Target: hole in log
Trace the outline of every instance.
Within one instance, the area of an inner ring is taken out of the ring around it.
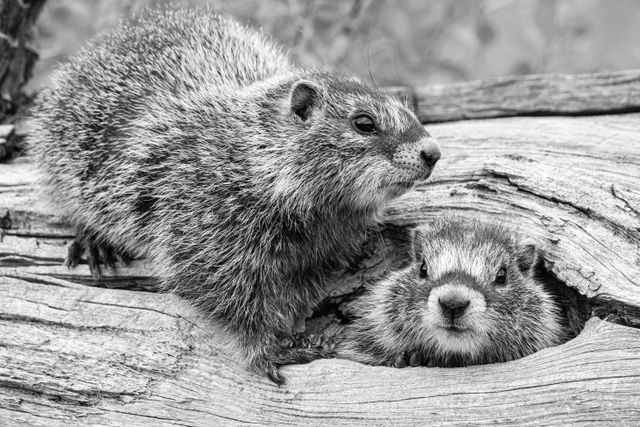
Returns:
[[[591,300],[592,308],[592,314],[606,321],[626,326],[640,329],[640,308],[621,304],[618,302],[613,302],[598,298],[594,298]]]
[[[588,298],[581,294],[576,290],[568,286],[551,272],[544,267],[544,262],[541,260],[536,266],[536,277],[555,298],[557,304],[562,311],[563,325],[565,328],[567,340],[574,338],[582,331],[586,322],[592,315],[591,305]]]
[[[353,305],[363,293],[367,283],[375,283],[390,272],[403,267],[409,262],[409,231],[413,225],[399,226],[386,225],[369,233],[369,238],[363,243],[361,254],[353,259],[343,271],[327,279],[330,291],[330,295],[319,303],[305,323],[306,330],[315,344],[324,346],[328,349],[334,349],[337,343],[344,339],[346,328],[354,319]],[[590,317],[596,316],[608,321],[634,327],[640,327],[640,315],[631,308],[608,303],[597,299],[588,298],[561,280],[552,272],[545,268],[544,261],[540,260],[536,266],[536,277],[554,297],[561,311],[563,326],[566,334],[565,342],[575,338],[582,330]]]

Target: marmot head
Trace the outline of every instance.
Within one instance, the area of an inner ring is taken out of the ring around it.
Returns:
[[[436,141],[427,133],[414,114],[397,100],[364,85],[356,80],[319,72],[310,72],[281,83],[269,97],[277,99],[276,112],[271,106],[267,135],[277,132],[275,146],[262,145],[263,153],[271,157],[265,160],[275,164],[277,173],[273,180],[274,196],[288,204],[294,203],[300,206],[331,206],[341,209],[376,211],[388,200],[404,193],[417,181],[428,178],[440,156],[440,149]]]
[[[558,311],[550,295],[534,277],[534,269],[540,253],[533,242],[520,241],[504,227],[473,222],[448,221],[419,227],[414,230],[412,245],[412,267],[407,273],[413,276],[424,306],[418,309],[423,317],[420,334],[433,346],[435,353],[453,360],[458,359],[463,363],[504,361],[523,356],[555,343],[560,331]]]
[[[562,336],[560,314],[551,296],[541,283],[535,280],[533,271],[540,253],[533,243],[522,242],[504,227],[471,221],[442,221],[431,225],[418,226],[413,232],[411,265],[372,286],[361,304],[362,318],[355,322],[353,330],[355,345],[349,346],[360,354],[356,359],[371,363],[396,364],[405,357],[412,357],[411,363],[441,366],[454,366],[509,361],[559,343]]]

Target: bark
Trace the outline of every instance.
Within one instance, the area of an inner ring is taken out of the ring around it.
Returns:
[[[555,283],[577,337],[567,343],[509,363],[451,369],[370,367],[343,360],[326,360],[283,368],[289,384],[279,389],[267,380],[247,373],[222,344],[223,335],[175,296],[156,292],[148,264],[142,259],[99,281],[90,278],[86,264],[70,271],[61,265],[73,232],[38,195],[32,163],[23,158],[0,166],[0,379],[0,419],[9,425],[202,425],[246,423],[267,424],[484,424],[557,424],[582,423],[625,425],[640,419],[640,330],[640,293],[640,114],[614,114],[591,117],[517,117],[435,124],[427,128],[441,143],[444,155],[432,179],[392,204],[386,212],[384,228],[373,234],[349,268],[330,277],[330,302],[320,309],[321,315],[307,320],[307,329],[329,346],[340,337],[340,318],[348,309],[348,301],[363,284],[406,262],[406,229],[415,223],[445,215],[501,220],[534,239],[545,251],[546,279]],[[607,320],[592,318],[582,330],[584,318],[594,314]],[[613,102],[603,86],[603,104]],[[559,84],[555,77],[549,77],[550,85]],[[495,99],[510,99],[506,93]]]
[[[16,148],[13,125],[13,117],[17,112],[19,107],[27,101],[21,90],[31,76],[32,69],[38,57],[37,53],[29,44],[31,38],[33,26],[45,0],[20,1],[10,0],[8,1],[0,1],[0,161],[10,156]]]
[[[32,68],[38,56],[34,49],[29,44],[31,37],[32,27],[44,3],[44,0],[36,0],[32,1],[4,1],[0,3],[0,94],[2,101],[0,112],[0,120],[5,114],[14,112],[22,97],[22,87],[30,78]]]

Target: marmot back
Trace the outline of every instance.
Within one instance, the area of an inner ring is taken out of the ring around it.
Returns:
[[[538,251],[533,244],[524,242],[504,227],[472,221],[449,221],[416,227],[413,234],[412,264],[372,286],[358,303],[359,318],[349,327],[348,337],[338,351],[339,356],[370,364],[403,367],[408,365],[455,366],[501,362],[523,357],[543,348],[559,344],[563,338],[560,313],[552,297],[534,277],[534,268],[538,260]]]
[[[49,197],[78,228],[78,237],[70,247],[67,264],[73,268],[85,253],[93,274],[100,275],[101,265],[136,256],[148,256],[163,286],[192,301],[236,338],[242,362],[282,383],[277,367],[289,363],[305,362],[326,355],[321,349],[307,348],[303,339],[289,339],[295,320],[306,314],[322,294],[323,272],[342,263],[358,246],[366,228],[388,201],[408,191],[416,181],[428,178],[440,156],[439,147],[405,105],[351,78],[333,73],[296,68],[263,34],[205,10],[165,10],[146,13],[121,24],[110,33],[92,42],[59,71],[57,85],[41,93],[33,107],[29,141]]]

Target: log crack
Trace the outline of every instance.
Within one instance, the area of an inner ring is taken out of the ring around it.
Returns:
[[[144,395],[149,392],[147,390],[139,392],[111,392],[103,390],[84,390],[64,389],[60,394],[45,391],[41,389],[36,385],[28,386],[22,382],[0,379],[0,388],[4,388],[14,392],[19,391],[23,393],[40,397],[52,401],[83,406],[92,406],[104,399],[111,399],[119,401],[129,401],[134,398]]]
[[[513,177],[522,178],[521,176],[515,176],[509,173],[502,172],[492,169],[487,171],[489,175],[497,179],[502,179],[507,181],[507,183],[524,193],[546,200],[550,202],[562,205],[572,208],[588,217],[592,218],[595,216],[599,219],[610,222],[608,219],[594,215],[593,210],[587,207],[583,207],[569,201],[560,199],[554,196],[549,196],[535,191],[523,185],[519,184],[511,178]]]
[[[611,189],[611,193],[613,197],[623,202],[626,206],[629,211],[635,214],[635,216],[640,217],[640,210],[631,205],[631,203],[625,198],[621,195],[619,193],[616,189],[616,188],[615,184],[612,184],[610,188]],[[637,229],[640,230],[640,227]]]

